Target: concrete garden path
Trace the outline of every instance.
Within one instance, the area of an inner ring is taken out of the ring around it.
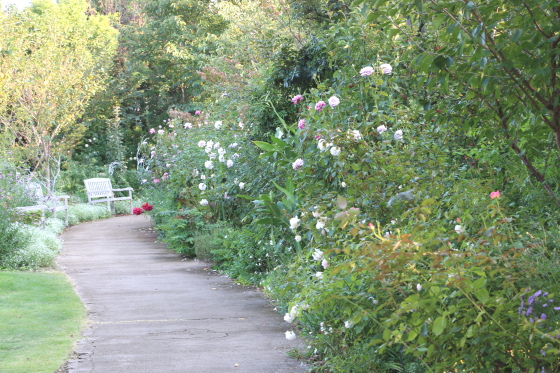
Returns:
[[[286,351],[299,346],[300,340],[287,340],[284,333],[290,327],[258,291],[235,284],[231,280],[208,271],[204,262],[184,260],[177,254],[166,250],[164,245],[158,242],[147,217],[130,215],[85,223],[69,228],[63,235],[63,250],[57,261],[59,266],[71,279],[88,310],[89,320],[82,340],[77,344],[75,357],[67,363],[67,371],[73,373],[209,373],[234,372],[257,373],[293,373],[307,371],[300,362],[287,356]]]

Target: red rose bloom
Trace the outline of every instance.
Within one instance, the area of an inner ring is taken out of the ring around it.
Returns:
[[[142,205],[142,209],[146,211],[151,211],[153,209],[153,205],[149,205],[147,202]]]
[[[143,209],[141,208],[136,207],[136,208],[133,209],[133,214],[138,215],[139,215],[143,213]]]

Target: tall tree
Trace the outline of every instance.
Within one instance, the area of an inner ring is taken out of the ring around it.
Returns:
[[[9,74],[10,78],[1,81],[0,121],[4,135],[11,137],[11,147],[21,153],[33,169],[41,169],[50,189],[51,158],[71,150],[81,138],[85,129],[80,119],[88,102],[94,94],[105,87],[111,59],[116,47],[117,31],[111,25],[110,19],[105,16],[95,16],[87,13],[88,6],[85,0],[64,0],[57,4],[47,0],[36,0],[30,8],[23,12],[4,15],[8,21],[0,32],[1,48],[8,51],[0,61],[0,69]]]

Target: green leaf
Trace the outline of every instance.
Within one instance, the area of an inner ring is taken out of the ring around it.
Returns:
[[[427,206],[432,205],[436,202],[435,199],[431,198],[427,198],[429,199],[424,200],[421,205],[422,206]]]
[[[254,144],[258,147],[268,152],[277,150],[275,149],[277,148],[273,145],[262,141],[253,141]]]
[[[347,207],[347,202],[346,198],[340,195],[338,195],[337,198],[337,204],[340,209],[346,209]]]
[[[273,225],[278,225],[282,223],[281,221],[275,218],[263,218],[256,221],[255,222],[256,224]]]
[[[522,34],[523,30],[519,29],[514,32],[511,37],[511,41],[515,43],[519,40]]]
[[[428,335],[428,328],[426,322],[424,322],[421,329],[421,336],[423,336],[424,337]]]
[[[389,341],[391,337],[391,333],[389,329],[385,329],[383,333],[383,338],[385,341]]]
[[[438,317],[434,320],[432,328],[432,332],[437,336],[441,335],[443,332],[446,326],[446,324],[447,322],[445,317],[441,316],[439,317]]]
[[[411,330],[408,334],[406,338],[406,341],[409,342],[414,340],[418,335],[417,331]]]
[[[482,277],[473,282],[472,286],[474,290],[478,289],[483,288],[486,282],[486,279]]]
[[[474,292],[474,295],[483,303],[487,302],[489,298],[489,293],[487,289],[483,288],[480,289]]]

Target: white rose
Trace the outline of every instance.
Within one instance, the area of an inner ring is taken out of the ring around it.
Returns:
[[[319,249],[315,249],[315,250],[312,254],[313,259],[317,261],[322,260],[323,258],[323,254],[325,253]]]
[[[289,222],[290,222],[290,229],[294,230],[295,229],[300,226],[300,220],[297,216],[292,218],[291,218]]]
[[[337,156],[341,153],[341,149],[338,147],[332,147],[330,150],[331,155],[336,156]]]
[[[383,64],[379,67],[384,75],[391,75],[392,71],[392,69],[391,65],[387,64]]]

